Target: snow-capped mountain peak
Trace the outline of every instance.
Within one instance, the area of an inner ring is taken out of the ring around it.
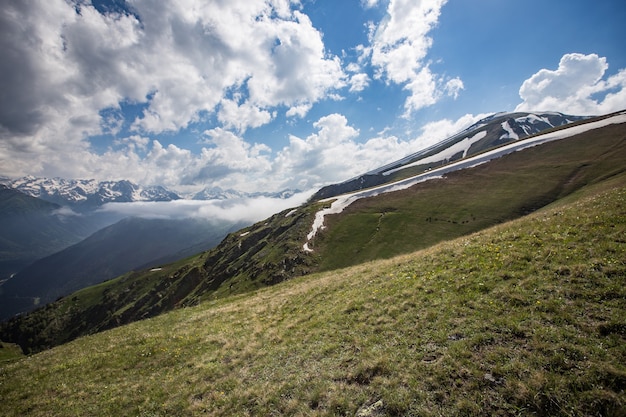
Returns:
[[[286,199],[301,191],[288,189],[277,192],[264,192],[246,193],[231,189],[225,190],[219,187],[208,187],[194,194],[183,196],[162,186],[142,186],[127,180],[113,181],[97,181],[93,179],[78,179],[42,178],[31,176],[27,176],[17,179],[0,178],[0,183],[30,196],[77,209],[92,209],[107,203],[120,202],[172,201],[187,198],[195,200],[221,200],[263,197]]]
[[[496,147],[534,135],[549,129],[564,125],[587,118],[583,116],[572,116],[554,112],[523,112],[507,113],[501,112],[489,116],[477,122],[458,133],[426,148],[420,150],[403,158],[338,184],[329,185],[319,190],[312,198],[314,200],[332,197],[344,193],[380,185],[388,181],[390,177],[398,172],[409,168],[416,169],[420,167],[426,170],[483,152],[491,148]]]
[[[99,182],[93,179],[40,178],[32,176],[28,176],[17,179],[4,181],[5,185],[18,190],[28,195],[59,204],[80,207],[91,208],[112,202],[161,201],[170,201],[180,199],[177,194],[161,186],[143,187],[127,180],[115,181],[103,181]]]

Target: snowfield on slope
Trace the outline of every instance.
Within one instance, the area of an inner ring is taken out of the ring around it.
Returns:
[[[517,141],[472,157],[452,163],[448,165],[409,178],[368,189],[342,195],[320,201],[325,202],[332,201],[330,206],[317,212],[311,230],[307,235],[307,239],[302,248],[306,252],[314,252],[309,244],[319,230],[324,230],[324,216],[332,214],[338,214],[355,201],[362,198],[373,197],[385,193],[407,189],[416,184],[434,179],[441,178],[447,173],[480,165],[489,161],[511,153],[546,143],[574,136],[592,130],[614,124],[626,123],[626,111],[608,118],[543,134]]]
[[[412,163],[387,171],[383,172],[383,175],[387,176],[395,172],[411,167],[432,163],[446,161],[450,160],[455,155],[462,152],[463,154],[462,158],[466,157],[467,153],[472,145],[487,136],[487,131],[484,130],[477,133],[471,137],[467,137],[436,154],[425,158],[420,159]]]

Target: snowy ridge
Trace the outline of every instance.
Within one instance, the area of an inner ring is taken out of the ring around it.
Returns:
[[[498,148],[449,164],[442,167],[401,180],[364,190],[341,195],[321,201],[326,202],[334,199],[330,206],[317,212],[312,227],[302,248],[306,252],[314,252],[309,244],[319,230],[324,230],[324,216],[331,214],[338,214],[355,201],[362,198],[373,197],[385,193],[406,189],[418,183],[444,177],[447,173],[477,166],[505,155],[542,144],[571,137],[591,130],[614,124],[626,123],[626,111],[613,116],[593,122],[565,128],[513,142]]]
[[[418,167],[424,170],[431,169],[461,158],[469,157],[512,141],[516,141],[552,128],[561,126],[587,118],[583,116],[571,116],[553,112],[529,113],[523,112],[505,113],[501,112],[489,116],[464,129],[458,133],[400,159],[342,182],[323,186],[312,198],[318,200],[384,184],[388,181],[389,176],[405,169]]]
[[[224,190],[219,187],[209,187],[211,188],[206,188],[190,196],[192,200],[226,200],[231,199],[252,198],[263,197],[272,198],[287,199],[302,191],[296,190],[288,189],[277,192],[262,192],[246,193],[231,189]]]
[[[443,161],[448,161],[455,155],[462,153],[462,158],[465,158],[470,148],[473,144],[487,136],[487,131],[483,130],[471,137],[467,137],[460,141],[455,143],[434,155],[421,159],[413,163],[402,166],[401,167],[384,172],[383,175],[388,175],[403,169],[424,164]]]
[[[162,201],[170,201],[180,199],[177,194],[161,186],[143,187],[126,180],[118,181],[105,181],[99,182],[92,179],[84,180],[53,178],[39,178],[31,176],[27,176],[22,178],[6,181],[5,184],[28,195],[63,205],[78,206],[98,206],[110,202]]]
[[[53,202],[62,205],[90,208],[113,202],[158,202],[178,200],[186,198],[194,200],[223,200],[262,197],[288,199],[301,191],[288,189],[277,192],[264,192],[246,193],[230,189],[224,190],[219,187],[210,187],[189,196],[183,196],[162,186],[151,186],[145,187],[126,180],[114,181],[103,181],[99,182],[93,179],[85,180],[54,178],[39,178],[32,175],[17,179],[0,178],[0,183],[30,196]]]

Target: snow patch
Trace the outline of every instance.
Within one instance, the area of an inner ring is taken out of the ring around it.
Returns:
[[[508,133],[502,135],[499,139],[506,139],[519,140],[519,136],[515,133],[509,124],[507,120],[501,124],[502,128]]]
[[[311,231],[307,234],[307,240],[303,246],[304,252],[313,252],[308,243],[314,238],[318,231],[324,229],[324,216],[332,214],[338,214],[355,201],[362,198],[373,197],[384,193],[403,190],[409,188],[418,183],[434,179],[442,178],[442,176],[430,174],[422,174],[407,179],[373,188],[339,196],[332,202],[330,206],[317,212],[315,216]],[[332,200],[333,199],[321,200],[324,202]]]
[[[486,137],[488,131],[484,130],[477,133],[471,137],[467,137],[451,146],[436,154],[416,161],[412,163],[384,172],[383,175],[388,175],[400,170],[411,167],[420,165],[449,160],[455,155],[463,151],[463,158],[465,158],[471,146],[476,142]]]
[[[489,161],[511,153],[546,143],[574,136],[595,129],[614,124],[626,123],[626,111],[617,115],[608,118],[539,135],[530,138],[517,141],[481,154],[470,157],[410,178],[372,188],[327,199],[321,202],[333,201],[330,206],[317,212],[311,229],[303,246],[304,252],[313,252],[309,244],[319,230],[324,230],[324,216],[331,214],[338,214],[355,201],[362,198],[371,197],[384,193],[402,190],[410,187],[418,183],[443,177],[447,173],[480,165]],[[471,138],[474,139],[484,132],[480,132]]]

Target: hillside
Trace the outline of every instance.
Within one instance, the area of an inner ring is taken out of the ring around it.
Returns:
[[[387,183],[438,167],[448,163],[470,157],[511,142],[517,141],[546,131],[573,123],[584,121],[587,117],[567,115],[555,112],[537,113],[521,113],[497,113],[481,120],[458,133],[442,141],[403,158],[346,181],[321,188],[311,199],[316,200],[327,198]]]
[[[474,167],[448,172],[442,177],[419,183],[407,189],[361,199],[352,203],[340,214],[327,216],[327,229],[312,241],[322,269],[332,269],[360,263],[367,260],[388,257],[424,248],[443,240],[467,234],[528,214],[585,186],[626,171],[626,124],[615,124],[574,136],[511,153]]]
[[[444,178],[419,183],[407,189],[356,201],[340,214],[327,216],[325,229],[311,242],[313,253],[302,250],[317,213],[330,202],[317,202],[277,214],[266,220],[227,236],[215,249],[187,260],[166,266],[159,270],[132,273],[65,298],[31,314],[15,318],[0,325],[0,339],[19,344],[29,353],[68,341],[76,337],[156,315],[169,310],[261,287],[320,270],[331,270],[375,259],[386,258],[428,247],[439,242],[465,235],[527,214],[567,196],[583,187],[616,177],[626,170],[626,124],[613,124],[507,155],[475,167],[447,173]]]
[[[126,218],[93,234],[85,239],[52,255],[39,260],[18,273],[2,285],[0,296],[0,320],[4,320],[16,314],[31,311],[39,305],[44,305],[78,290],[118,276],[129,271],[155,266],[182,258],[216,246],[226,233],[239,228],[241,224],[220,223],[196,219],[156,219]]]
[[[0,281],[4,280],[34,261],[63,249],[79,241],[93,231],[93,224],[87,219],[64,215],[60,206],[35,198],[26,195],[18,191],[0,185]]]
[[[78,340],[10,364],[0,364],[0,394],[4,416],[92,415],[312,415],[376,415],[620,416],[626,414],[626,244],[626,174],[621,174],[585,187],[545,209],[522,218],[415,253],[335,271],[303,277],[251,293],[200,304]]]

